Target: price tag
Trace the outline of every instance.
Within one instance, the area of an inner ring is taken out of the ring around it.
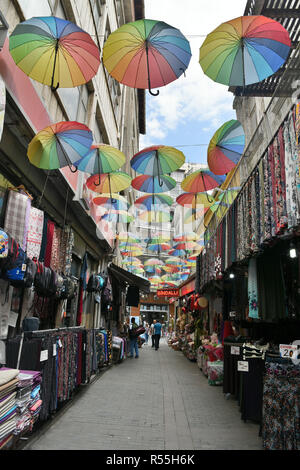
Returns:
[[[249,365],[248,361],[238,361],[238,371],[245,372],[249,372]]]
[[[62,343],[60,339],[59,338],[58,343],[59,347],[61,348],[62,347]]]
[[[48,350],[42,350],[40,356],[40,362],[42,362],[48,360]]]
[[[54,343],[53,346],[53,356],[56,356],[56,343]]]
[[[280,345],[280,356],[283,358],[297,359],[297,354],[298,346],[295,344],[291,345]]]
[[[27,267],[27,265],[26,264],[22,264],[22,272],[25,272]]]
[[[240,353],[240,347],[236,346],[231,346],[231,355],[239,355]]]

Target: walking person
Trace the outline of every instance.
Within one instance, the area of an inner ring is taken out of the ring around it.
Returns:
[[[155,346],[155,350],[158,350],[159,346],[160,337],[161,337],[162,326],[160,322],[159,321],[155,323],[154,328],[154,334],[155,340],[154,338]]]
[[[152,348],[156,347],[155,346],[155,337],[154,326],[156,322],[156,320],[153,320],[153,324],[152,322],[150,330],[151,334],[152,344]]]
[[[129,331],[130,347],[130,353],[129,358],[133,358],[134,356],[134,351],[135,353],[135,358],[138,358],[139,356],[138,343],[138,337],[135,332],[135,331],[138,327],[138,326],[135,321],[135,319],[133,316],[131,319],[131,323]]]
[[[149,329],[150,331],[149,324],[146,324],[145,331],[145,344],[148,344],[149,334]]]

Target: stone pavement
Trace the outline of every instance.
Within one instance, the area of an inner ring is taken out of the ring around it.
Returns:
[[[62,414],[56,417],[47,428],[28,442],[24,449],[35,450],[196,450],[262,450],[262,442],[259,436],[259,426],[254,423],[242,421],[237,402],[232,399],[227,400],[224,396],[221,386],[210,386],[195,362],[191,362],[180,352],[172,350],[162,339],[160,348],[157,352],[149,345],[143,345],[138,359],[128,359],[121,363],[112,367],[87,387]]]

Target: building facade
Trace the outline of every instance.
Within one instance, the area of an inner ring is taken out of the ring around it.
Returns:
[[[85,85],[72,88],[58,88],[55,92],[49,87],[31,79],[16,66],[9,52],[9,36],[19,23],[34,16],[54,16],[71,21],[90,34],[99,49],[101,58],[104,43],[109,34],[123,24],[141,18],[144,14],[143,1],[132,2],[116,0],[42,0],[38,2],[30,0],[3,0],[1,4],[1,35],[4,30],[4,39],[0,54],[0,75],[6,90],[6,100],[3,130],[0,146],[1,202],[3,202],[8,187],[19,188],[20,184],[30,196],[32,206],[41,210],[54,225],[61,228],[69,227],[74,237],[71,260],[71,273],[77,280],[81,277],[83,263],[86,263],[86,281],[91,273],[105,273],[109,262],[113,259],[117,265],[120,260],[112,258],[115,241],[114,225],[99,220],[98,208],[93,202],[94,193],[86,189],[85,182],[89,175],[78,171],[73,174],[68,167],[58,170],[44,171],[30,164],[27,155],[27,147],[34,135],[49,125],[62,121],[75,121],[85,124],[93,133],[93,143],[104,143],[120,149],[126,156],[126,163],[121,170],[130,173],[130,157],[139,149],[139,134],[145,132],[145,109],[144,92],[126,87],[115,81],[107,72],[101,60],[97,74]],[[105,318],[101,317],[101,305],[95,302],[93,296],[85,292],[82,301],[81,313],[79,319],[77,312],[77,297],[73,302],[73,306],[57,315],[50,326],[71,325],[79,324],[89,327],[96,327],[105,324]],[[23,311],[18,325],[27,312]],[[2,213],[2,223],[6,216]]]

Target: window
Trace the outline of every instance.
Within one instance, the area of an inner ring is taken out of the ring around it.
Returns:
[[[38,2],[35,0],[18,0],[18,2],[21,8],[26,19],[33,18],[31,17],[46,16],[51,16],[52,12],[48,2],[48,0],[39,0]]]
[[[86,117],[89,95],[86,86],[82,85],[81,87],[71,88],[58,88],[57,91],[70,120],[76,120],[80,122],[84,122]]]

